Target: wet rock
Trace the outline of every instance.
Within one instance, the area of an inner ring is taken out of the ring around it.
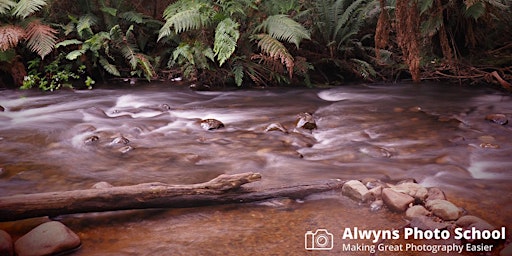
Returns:
[[[126,138],[123,136],[120,136],[116,137],[112,140],[110,144],[112,145],[119,144],[123,144],[125,145],[129,143],[130,141]]]
[[[114,186],[107,182],[103,181],[101,182],[96,183],[91,187],[94,189],[101,189],[114,187]]]
[[[2,177],[6,172],[3,168],[0,167],[0,177]]]
[[[14,255],[13,242],[11,237],[8,233],[3,230],[0,230],[0,255],[5,256],[10,256]]]
[[[342,195],[349,197],[357,201],[363,201],[367,198],[368,190],[364,184],[357,180],[350,180],[345,183],[342,187]]]
[[[461,216],[462,212],[459,208],[452,203],[446,200],[438,199],[434,200],[431,200],[426,203],[426,207],[435,215],[443,219],[444,220],[456,220]]]
[[[505,247],[505,248],[501,250],[499,256],[512,256],[512,243],[511,243],[509,244]]]
[[[297,128],[301,128],[305,129],[312,130],[317,128],[316,122],[312,114],[305,112],[304,112],[297,115],[296,126]]]
[[[88,145],[96,143],[99,141],[99,137],[95,135],[87,137],[84,141],[85,144]]]
[[[160,108],[165,111],[168,111],[172,108],[167,104],[163,104],[159,106],[161,107]]]
[[[51,255],[61,253],[72,250],[78,247],[81,243],[79,237],[72,231],[60,222],[54,221],[49,221],[38,226],[17,240],[14,245],[15,251],[18,256],[28,256]]]
[[[390,188],[384,188],[382,191],[382,198],[384,202],[388,208],[393,211],[402,212],[406,210],[413,201],[414,203],[414,198],[408,195],[401,193],[397,192]]]
[[[373,188],[368,191],[368,194],[373,196],[373,198],[378,199],[382,198],[382,191],[383,187],[379,185],[379,186]]]
[[[383,200],[377,200],[373,202],[370,205],[370,211],[375,212],[375,211],[379,211],[381,208],[382,210],[382,208],[384,204]]]
[[[125,146],[121,148],[120,147],[119,152],[121,152],[123,154],[127,153],[134,150],[134,149],[136,149],[131,146]]]
[[[284,133],[288,133],[287,129],[281,124],[279,123],[271,123],[266,127],[264,131],[266,132],[273,131],[280,131]]]
[[[427,189],[428,191],[428,192],[427,196],[426,201],[435,200],[437,199],[446,200],[446,197],[444,193],[440,188],[435,187],[431,187]]]
[[[486,221],[478,217],[471,215],[467,215],[460,217],[455,223],[457,226],[465,228],[470,229],[474,227],[478,230],[495,230],[496,228],[492,225]]]
[[[485,148],[496,149],[500,148],[500,146],[496,144],[490,143],[482,143],[479,145],[481,148]]]
[[[430,213],[426,208],[421,205],[415,205],[407,209],[405,215],[407,219],[412,219],[416,217],[423,216],[428,216]]]
[[[434,230],[436,229],[441,230],[447,228],[449,225],[449,223],[443,222],[437,222],[433,220],[433,219],[426,216],[418,216],[413,218],[412,218],[409,225],[414,228],[417,228],[423,230]]]
[[[0,105],[0,112],[4,112],[5,110],[5,108],[4,107]]]
[[[406,182],[408,183],[402,183],[392,187],[392,189],[396,191],[397,192],[403,193],[411,196],[418,200],[423,201],[424,201],[428,194],[428,190],[422,186],[416,183]]]
[[[373,178],[365,178],[360,181],[369,189],[370,189],[374,188],[378,186],[381,186],[381,182],[377,179]]]
[[[485,119],[486,120],[493,122],[500,125],[506,125],[508,123],[508,119],[507,119],[506,115],[502,114],[490,114],[486,116]]]
[[[201,121],[200,124],[201,127],[206,130],[212,130],[219,129],[224,127],[224,125],[221,121],[214,119],[205,119]]]

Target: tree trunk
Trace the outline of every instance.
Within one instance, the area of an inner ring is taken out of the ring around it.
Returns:
[[[296,199],[312,194],[341,188],[345,181],[336,180],[322,183],[289,186],[258,191],[248,190],[240,187],[244,184],[262,179],[260,173],[245,173],[229,175],[221,175],[214,179],[204,183],[189,185],[170,185],[162,183],[145,183],[136,185],[106,188],[32,194],[14,195],[0,198],[0,221],[9,221],[42,216],[56,216],[66,214],[135,209],[162,208],[179,208],[203,206],[221,204],[253,202],[272,198],[285,197]]]

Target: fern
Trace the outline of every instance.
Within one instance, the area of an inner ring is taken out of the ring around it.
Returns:
[[[210,23],[213,16],[212,5],[205,3],[184,4],[184,8],[171,8],[172,11],[169,11],[169,7],[173,6],[184,1],[180,1],[168,7],[164,13],[164,17],[166,20],[164,26],[160,29],[159,34],[158,41],[162,38],[171,35],[172,31],[171,29],[174,28],[174,32],[178,34],[183,32],[200,28],[206,26]]]
[[[280,60],[282,64],[286,66],[290,77],[292,77],[294,64],[294,60],[292,55],[291,55],[283,44],[275,38],[267,34],[257,34],[252,36],[253,39],[259,40],[258,45],[264,53],[268,54],[272,58],[276,60]]]
[[[243,81],[244,74],[244,70],[243,66],[239,64],[235,64],[232,70],[233,76],[234,74],[235,83],[237,86],[241,86]]]
[[[21,0],[14,6],[13,10],[13,14],[15,17],[24,19],[40,9],[48,3],[44,0]]]
[[[51,52],[56,44],[57,36],[56,38],[57,31],[47,25],[43,24],[36,20],[32,22],[28,25],[26,30],[27,34],[26,33],[26,38],[28,38],[27,45],[31,51],[36,52],[42,59]]]
[[[482,2],[478,1],[470,5],[469,6],[466,2],[466,8],[464,12],[464,16],[466,17],[470,17],[476,20],[485,14],[486,8],[484,4]]]
[[[138,53],[140,54],[136,54],[136,57],[138,65],[141,67],[145,77],[148,81],[151,81],[152,78],[156,76],[156,73],[153,67],[148,59],[146,55],[142,54]]]
[[[286,15],[273,15],[264,20],[256,29],[256,31],[260,31],[267,32],[271,36],[279,40],[283,40],[295,44],[298,49],[300,43],[304,39],[310,39],[310,35],[309,31],[302,26],[302,25],[290,18]]]
[[[219,62],[219,66],[222,66],[225,61],[229,59],[235,50],[237,45],[237,42],[240,36],[240,32],[238,31],[239,23],[235,22],[230,18],[226,18],[219,23],[216,28],[214,46],[213,50]]]
[[[92,26],[97,23],[98,19],[97,17],[92,14],[88,14],[81,16],[77,22],[76,28],[78,35],[82,38],[86,37],[85,33],[83,32],[88,32],[89,36],[93,34],[92,30]]]
[[[129,11],[128,12],[124,12],[119,15],[120,17],[121,18],[129,22],[140,24],[144,23],[144,18],[143,14],[137,12]]]
[[[132,69],[135,69],[137,66],[138,60],[136,51],[134,45],[133,45],[126,43],[121,46],[120,51],[123,56],[123,58],[127,60],[129,63]]]
[[[120,76],[120,73],[116,66],[108,62],[108,60],[102,56],[99,57],[99,62],[104,69],[109,73],[112,75],[116,76]]]
[[[8,13],[11,8],[16,5],[16,2],[11,0],[0,0],[0,15]]]
[[[70,60],[74,60],[83,55],[86,51],[85,49],[78,49],[80,50],[75,50],[71,52],[70,52],[66,55],[66,59]]]
[[[60,42],[55,45],[55,48],[58,48],[62,46],[76,45],[79,45],[83,43],[82,41],[75,39],[68,39],[70,40],[65,40]]]
[[[191,47],[187,44],[180,44],[173,52],[173,61],[175,62],[181,57],[183,57],[185,60],[193,65],[195,64],[193,53],[192,54]]]
[[[1,26],[0,29],[0,51],[5,51],[12,48],[16,47],[20,41],[24,39],[25,33],[24,29],[20,27],[13,25],[8,25],[6,26]]]

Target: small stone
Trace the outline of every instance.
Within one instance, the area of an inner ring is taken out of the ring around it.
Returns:
[[[272,123],[268,125],[264,131],[266,132],[273,131],[280,131],[284,133],[288,133],[287,129],[281,124],[279,123]]]
[[[373,202],[370,205],[370,211],[375,212],[375,211],[379,211],[383,207],[384,203],[382,200],[377,200]]]
[[[13,242],[11,237],[8,233],[3,230],[0,230],[0,255],[5,256],[10,256],[14,255]]]
[[[415,183],[408,182],[406,183],[402,183],[398,185],[391,187],[394,191],[402,193],[407,194],[421,201],[424,201],[428,194],[428,190],[419,184]]]
[[[224,127],[224,125],[221,121],[214,119],[205,119],[201,121],[200,124],[201,127],[206,130],[212,130],[219,129]]]
[[[439,188],[435,187],[430,187],[432,188],[428,188],[428,192],[427,196],[426,201],[435,200],[437,199],[446,200],[446,197],[443,191]]]
[[[305,112],[304,112],[297,115],[296,127],[305,129],[312,130],[317,128],[316,122],[312,114]]]
[[[344,195],[358,201],[363,201],[365,200],[365,196],[368,194],[368,190],[364,184],[357,180],[350,180],[345,183],[342,187],[342,195]]]
[[[426,208],[420,205],[415,205],[407,209],[405,214],[407,219],[413,219],[414,217],[423,216],[428,216],[430,213]]]
[[[373,188],[369,190],[368,194],[371,194],[374,198],[378,199],[382,198],[382,191],[383,187],[379,185],[379,186]]]
[[[435,200],[431,200],[426,203],[426,207],[431,210],[433,214],[443,219],[444,220],[456,220],[461,216],[462,212],[459,208],[452,203],[446,200],[437,199]]]
[[[96,183],[91,187],[94,189],[101,189],[114,187],[114,186],[107,182],[103,181]]]
[[[505,248],[501,250],[499,255],[502,256],[512,256],[512,243],[508,244]]]
[[[384,202],[387,206],[389,208],[393,211],[402,212],[406,210],[413,201],[414,203],[414,198],[408,195],[401,193],[395,191],[389,188],[384,188],[382,191],[382,198]]]
[[[488,114],[484,119],[495,123],[501,125],[506,125],[508,123],[508,119],[507,119],[506,115],[502,114]]]
[[[49,221],[38,226],[17,240],[14,245],[15,251],[18,256],[34,256],[51,255],[65,252],[76,248],[81,244],[79,237],[72,231],[60,222],[54,221]]]
[[[413,218],[412,218],[410,223],[409,225],[414,228],[417,228],[423,230],[433,230],[437,229],[439,230],[447,228],[449,225],[449,223],[441,222],[437,222],[430,218],[426,216],[418,216]]]

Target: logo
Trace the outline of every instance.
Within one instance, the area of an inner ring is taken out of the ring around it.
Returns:
[[[333,247],[333,235],[330,233],[325,229],[317,229],[314,233],[311,231],[307,231],[305,234],[305,249],[308,250],[331,250]]]

